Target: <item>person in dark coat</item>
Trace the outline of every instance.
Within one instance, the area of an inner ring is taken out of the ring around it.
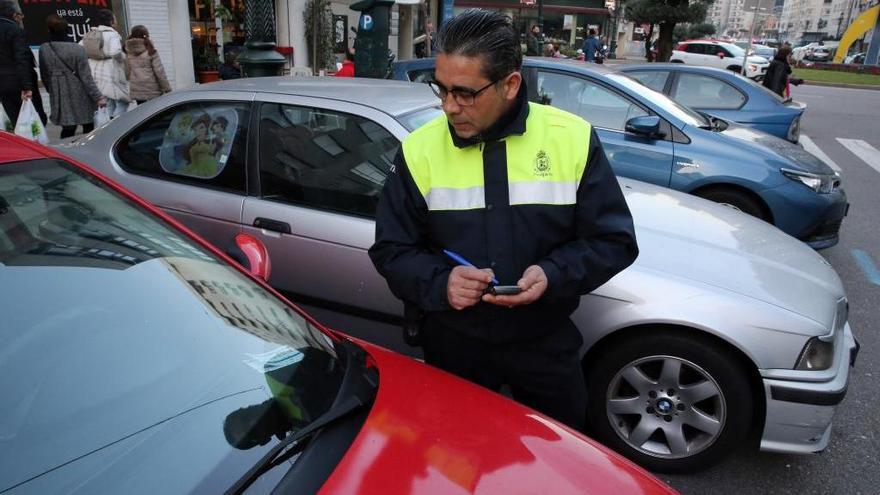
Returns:
[[[597,62],[597,56],[601,57],[602,43],[596,35],[596,31],[593,29],[588,30],[588,38],[584,41],[583,50],[586,62]]]
[[[538,56],[542,54],[540,35],[541,33],[539,25],[533,25],[531,29],[526,38],[526,56]]]
[[[793,72],[788,59],[792,51],[791,46],[783,46],[775,55],[769,66],[762,82],[763,86],[783,97],[787,97],[786,90],[789,83],[796,85],[800,85],[804,80],[790,77]]]
[[[444,114],[416,129],[403,142],[381,193],[376,214],[376,241],[369,251],[371,260],[410,315],[412,306],[420,309],[425,362],[495,391],[506,385],[518,401],[572,427],[582,427],[586,404],[586,390],[579,352],[584,340],[570,317],[582,298],[635,261],[638,251],[631,214],[594,128],[580,117],[558,109],[528,101],[519,38],[508,17],[496,11],[470,9],[443,24],[437,38],[436,71],[429,85],[440,99]]]
[[[238,61],[239,53],[231,50],[230,52],[226,53],[224,62],[218,68],[220,80],[241,79],[241,69]]]
[[[23,100],[32,97],[35,87],[32,77],[33,67],[33,57],[27,44],[25,32],[20,25],[20,20],[22,16],[17,0],[0,0],[0,100],[7,115],[12,122],[16,123]]]
[[[94,114],[96,107],[106,106],[107,102],[93,80],[85,50],[68,36],[69,26],[66,20],[54,14],[47,17],[47,25],[51,41],[41,45],[39,55],[41,79],[50,97],[50,113],[52,122],[62,127],[61,138],[72,137],[76,132],[77,126],[82,126],[84,134],[94,129]]]

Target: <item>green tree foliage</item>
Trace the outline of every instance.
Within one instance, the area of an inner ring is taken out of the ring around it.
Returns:
[[[716,33],[716,29],[714,25],[710,23],[697,23],[699,24],[683,25],[676,25],[674,29],[673,41],[678,42],[689,39],[698,39],[710,37]]]
[[[714,0],[634,0],[626,4],[626,19],[641,24],[659,25],[658,52],[658,61],[669,61],[672,49],[674,31],[676,24],[683,23],[699,24],[705,20],[707,8]]]
[[[335,38],[333,22],[333,16],[329,0],[310,0],[305,4],[304,15],[304,21],[309,63],[316,74],[322,69],[335,68],[334,52],[335,48]]]

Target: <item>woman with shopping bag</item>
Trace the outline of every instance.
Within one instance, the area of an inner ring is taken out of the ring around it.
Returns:
[[[47,25],[51,41],[41,45],[39,52],[39,62],[41,78],[50,96],[50,120],[55,124],[61,126],[61,138],[71,137],[76,133],[77,127],[81,125],[85,134],[94,128],[94,109],[106,106],[107,101],[94,82],[84,49],[71,41],[68,36],[69,26],[66,20],[54,14],[47,17]]]
[[[83,38],[80,43],[85,50],[94,80],[98,88],[107,100],[107,105],[111,117],[115,117],[127,111],[131,101],[130,94],[126,56],[123,50],[122,39],[119,33],[112,27],[117,23],[114,14],[109,9],[103,9],[97,12],[96,19],[97,27],[93,27]]]
[[[13,123],[17,121],[20,108],[24,100],[31,97],[33,86],[30,71],[32,71],[31,56],[27,43],[25,33],[18,21],[21,17],[21,10],[17,1],[9,0],[0,0],[0,101],[9,120]]]

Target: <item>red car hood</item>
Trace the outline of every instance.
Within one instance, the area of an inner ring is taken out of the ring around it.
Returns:
[[[379,370],[379,391],[366,422],[350,448],[321,490],[321,494],[465,494],[474,493],[497,494],[668,494],[676,492],[634,464],[585,437],[511,400],[413,360],[361,342],[373,358]]]

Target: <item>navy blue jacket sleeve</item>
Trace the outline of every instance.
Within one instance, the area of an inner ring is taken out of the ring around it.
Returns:
[[[593,129],[590,138],[590,147],[587,166],[578,188],[576,210],[576,229],[574,238],[552,250],[548,256],[539,262],[548,279],[548,288],[544,296],[548,299],[569,298],[588,293],[597,288],[634,262],[638,254],[638,250],[632,218],[616,177],[611,168],[597,135]]]
[[[431,249],[429,241],[427,205],[409,172],[403,154],[399,151],[394,162],[394,168],[387,178],[380,197],[376,215],[376,236],[374,245],[369,249],[370,258],[380,274],[384,277],[395,296],[426,311],[441,311],[450,309],[446,291],[451,266],[442,255]]]

